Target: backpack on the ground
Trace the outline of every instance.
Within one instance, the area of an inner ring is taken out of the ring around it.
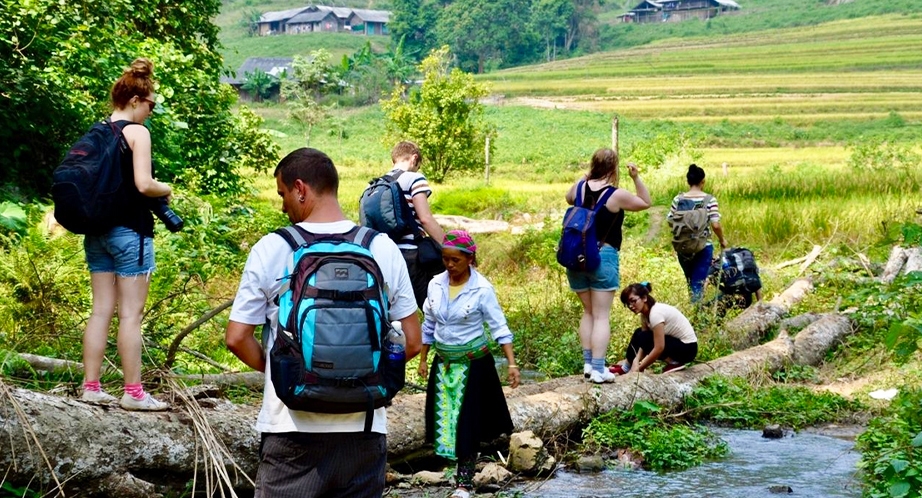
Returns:
[[[600,242],[597,237],[594,223],[597,213],[615,191],[613,187],[606,189],[592,208],[583,207],[583,188],[589,189],[584,180],[578,183],[574,205],[568,208],[564,217],[561,238],[559,242],[556,255],[558,263],[566,268],[577,271],[593,271],[598,268],[601,262],[600,255]]]
[[[359,203],[360,224],[386,234],[391,238],[396,239],[413,232],[417,229],[417,223],[397,179],[404,171],[399,169],[394,173],[371,180],[361,196]]]
[[[62,162],[53,173],[52,195],[55,219],[66,229],[77,234],[103,234],[115,226],[120,215],[119,207],[126,197],[123,188],[122,154],[131,151],[121,132],[126,123],[116,124],[107,119],[101,123],[95,123],[88,132],[73,145]]]
[[[672,245],[678,254],[687,255],[693,255],[704,249],[709,239],[709,215],[707,206],[713,197],[708,195],[700,200],[687,198],[683,196],[677,202],[676,208],[671,214],[668,221],[672,234]]]
[[[388,368],[404,370],[405,365],[389,365],[384,350],[384,341],[390,328],[387,297],[382,273],[369,248],[377,232],[366,227],[356,227],[344,234],[312,234],[299,226],[295,225],[274,231],[286,240],[293,251],[277,300],[279,311],[274,344],[269,353],[271,379],[278,397],[289,409],[325,413],[343,413],[366,412],[365,432],[370,431],[374,409],[385,405],[403,386],[403,375],[398,385],[393,385],[394,376],[385,375]]]
[[[752,252],[745,248],[729,248],[724,251],[720,260],[714,263],[714,271],[719,273],[719,290],[725,294],[751,294],[761,289],[762,285],[757,264]]]

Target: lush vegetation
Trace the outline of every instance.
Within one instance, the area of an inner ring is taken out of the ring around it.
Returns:
[[[41,0],[30,2],[8,2],[0,19],[0,39],[5,49],[0,52],[0,119],[6,124],[0,132],[0,183],[4,197],[12,196],[20,200],[49,191],[50,174],[69,146],[94,122],[107,114],[108,90],[133,58],[144,56],[154,61],[158,90],[158,111],[151,120],[158,172],[165,181],[182,182],[201,192],[233,192],[241,190],[240,167],[261,167],[274,159],[278,149],[260,130],[259,118],[242,110],[238,116],[230,111],[237,98],[229,87],[220,84],[221,58],[217,51],[217,28],[210,20],[218,11],[219,1],[210,0],[182,6],[160,1],[131,2],[120,0],[98,2],[90,6],[74,3]]]
[[[773,420],[798,428],[861,408],[840,398],[811,392],[797,385],[874,374],[859,392],[919,381],[918,347],[922,280],[911,274],[885,286],[869,279],[895,243],[918,244],[920,106],[920,20],[912,16],[888,16],[833,23],[809,29],[680,41],[478,77],[499,93],[537,100],[548,108],[507,105],[484,107],[484,126],[494,130],[489,175],[478,168],[436,186],[431,201],[435,212],[509,221],[518,231],[477,235],[482,270],[495,285],[513,331],[518,361],[525,367],[555,376],[577,373],[582,364],[575,331],[581,309],[554,257],[566,187],[583,173],[593,150],[610,144],[612,111],[620,114],[620,150],[624,159],[637,161],[654,198],[654,209],[626,217],[621,282],[652,281],[657,299],[677,306],[692,318],[701,341],[700,362],[729,353],[716,313],[690,306],[682,275],[661,224],[666,204],[683,188],[684,169],[694,160],[707,169],[707,189],[718,196],[728,241],[753,249],[762,268],[767,298],[778,292],[798,274],[797,266],[774,270],[774,263],[803,255],[816,243],[826,249],[811,269],[817,289],[795,311],[847,310],[857,329],[821,368],[787,368],[759,388],[740,382],[714,378],[690,398],[692,422],[715,418],[739,426],[758,426],[769,412]],[[158,158],[186,185],[174,206],[190,227],[176,235],[157,229],[157,260],[144,327],[147,368],[160,368],[178,331],[232,296],[248,247],[263,234],[284,223],[272,178],[264,171],[274,163],[261,154],[276,144],[285,152],[306,144],[305,126],[290,113],[296,106],[264,103],[230,116],[233,93],[213,83],[220,70],[188,73],[200,61],[165,43],[148,40],[159,71],[165,111],[152,120]],[[89,311],[89,287],[79,237],[50,233],[43,221],[48,207],[36,202],[0,202],[0,349],[78,360],[84,320]],[[390,166],[385,110],[374,106],[357,109],[332,108],[311,127],[310,144],[332,155],[341,173],[340,197],[348,217],[357,220],[357,200],[367,181]],[[112,52],[82,54],[77,46],[62,45],[86,67],[52,65],[47,83],[21,66],[0,66],[0,76],[22,70],[31,77],[17,81],[44,87],[40,97],[64,89],[37,106],[77,133],[80,120],[101,116],[106,89],[129,58],[139,55],[133,37]],[[867,477],[876,494],[915,488],[918,472],[918,398],[907,389],[888,411],[876,404],[864,409],[884,414],[863,439]],[[603,445],[643,445],[623,438],[635,424],[650,428],[644,453],[651,468],[676,468],[721,453],[717,443],[705,455],[671,442],[696,444],[709,439],[692,425],[663,426],[674,418],[644,403],[629,413],[608,415],[587,430],[587,439]],[[223,347],[224,314],[188,335],[173,372],[209,372],[242,367]],[[41,377],[11,356],[0,352],[0,372],[30,387],[79,386],[80,375]],[[611,360],[619,358],[637,318],[619,305],[613,311]],[[240,142],[220,141],[204,129],[212,118],[222,124],[244,120]],[[20,154],[51,154],[46,146],[24,141]],[[840,12],[877,2],[856,2],[823,11]],[[301,5],[293,1],[259,5],[276,10]],[[102,380],[115,386],[121,379],[112,369]],[[245,172],[251,182],[235,183],[230,173]],[[217,16],[218,23],[237,23],[226,10]],[[207,116],[187,116],[198,102]],[[226,8],[254,7],[234,0]],[[0,98],[27,98],[4,90]],[[273,142],[268,141],[261,128],[272,129]],[[221,163],[213,172],[203,166]]]
[[[589,446],[596,445],[617,449],[629,449],[639,454],[644,466],[656,471],[680,470],[697,465],[708,459],[715,459],[725,456],[729,450],[725,442],[704,426],[670,422],[666,420],[664,411],[654,403],[639,400],[630,411],[613,411],[596,418],[583,431],[584,442]]]
[[[858,447],[862,454],[860,465],[868,477],[869,485],[864,495],[873,498],[916,498],[922,495],[922,431],[922,392],[917,387],[903,391],[894,399],[884,415],[871,421],[866,432],[858,438]]]

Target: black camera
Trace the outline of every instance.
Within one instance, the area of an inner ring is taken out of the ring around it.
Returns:
[[[165,227],[171,232],[178,232],[183,228],[184,224],[183,220],[168,206],[167,197],[151,198],[150,201],[150,208],[153,214],[164,223]]]

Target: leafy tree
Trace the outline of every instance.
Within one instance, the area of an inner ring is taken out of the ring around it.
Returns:
[[[242,125],[230,111],[237,98],[231,87],[219,83],[223,62],[217,50],[218,28],[210,21],[219,12],[220,0],[197,0],[189,2],[171,2],[164,0],[101,0],[94,2],[61,2],[57,0],[35,0],[18,2],[5,1],[0,26],[0,102],[0,151],[0,184],[8,196],[14,184],[23,198],[46,193],[50,186],[50,174],[69,146],[96,120],[107,114],[108,90],[129,62],[140,55],[154,61],[159,96],[158,110],[150,120],[158,176],[171,181],[194,177],[202,191],[228,192],[239,191],[242,182],[237,170],[240,158],[233,154],[239,144],[229,143],[231,136],[246,136],[234,127]]]
[[[604,0],[573,0],[573,10],[568,22],[567,28],[564,41],[564,50],[569,54],[577,45],[582,46],[588,49],[592,49],[598,44],[598,12]]]
[[[443,2],[439,0],[392,0],[391,5],[392,16],[388,25],[392,42],[402,44],[410,58],[419,57],[438,47],[435,32],[435,27],[438,20]]]
[[[569,22],[575,11],[574,2],[570,0],[535,0],[532,6],[532,23],[538,36],[545,42],[545,61],[551,61],[556,60],[558,44],[563,42],[568,28]]]
[[[282,81],[282,92],[286,93],[286,87],[296,88],[308,95],[315,101],[324,95],[338,91],[345,85],[340,76],[340,72],[330,64],[331,54],[325,49],[318,49],[310,53],[308,57],[298,56],[293,57],[291,79]],[[297,94],[290,93],[294,90],[288,90],[287,92],[297,97]]]
[[[245,78],[241,88],[252,95],[256,101],[261,101],[271,96],[272,90],[278,83],[278,79],[258,68],[251,72],[245,73]]]
[[[248,37],[252,37],[257,35],[258,31],[258,23],[262,15],[258,9],[252,8],[244,10],[241,18],[238,22],[238,26],[243,27]]]
[[[493,129],[483,119],[483,106],[478,101],[488,93],[485,86],[474,81],[473,76],[457,68],[449,69],[450,52],[447,46],[431,53],[418,67],[424,78],[421,87],[404,99],[405,89],[402,85],[395,87],[390,99],[381,103],[388,120],[388,144],[404,138],[418,143],[427,163],[427,176],[435,182],[442,182],[449,174],[482,168],[484,164],[483,154],[485,138],[493,133]]]
[[[455,2],[445,7],[439,17],[437,25],[438,38],[441,43],[451,46],[462,69],[483,73],[488,63],[496,67],[518,63],[530,59],[534,52],[535,38],[531,29],[529,0],[466,0]]]

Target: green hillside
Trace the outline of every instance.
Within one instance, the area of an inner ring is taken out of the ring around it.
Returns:
[[[240,23],[247,13],[254,11],[261,13],[284,10],[308,5],[312,2],[301,0],[274,0],[262,1],[257,4],[252,0],[231,0],[223,2],[221,13],[213,20],[220,28],[220,41],[223,46],[222,53],[227,67],[236,70],[247,57],[287,57],[297,55],[304,55],[321,48],[328,50],[333,56],[333,60],[337,61],[344,55],[351,55],[370,41],[374,50],[383,51],[390,41],[388,37],[378,36],[365,37],[347,33],[308,33],[299,35],[262,37],[256,36],[248,36],[246,30]],[[369,0],[348,1],[338,0],[330,5],[387,10],[390,6],[388,2]]]
[[[690,21],[675,23],[628,24],[618,23],[618,17],[641,1],[619,0],[615,2],[605,2],[598,17],[600,21],[600,47],[605,50],[638,46],[664,39],[722,35],[740,33],[749,33],[780,28],[813,26],[831,21],[852,19],[889,14],[922,13],[922,2],[913,0],[737,0],[742,9],[735,12],[725,13],[706,22]]]
[[[889,15],[827,23],[807,28],[777,29],[756,33],[667,40],[644,46],[522,68],[510,69],[481,77],[491,83],[494,92],[509,97],[540,97],[558,107],[613,112],[633,118],[712,121],[719,120],[785,120],[808,123],[825,120],[881,118],[892,112],[917,123],[922,117],[922,15]]]

